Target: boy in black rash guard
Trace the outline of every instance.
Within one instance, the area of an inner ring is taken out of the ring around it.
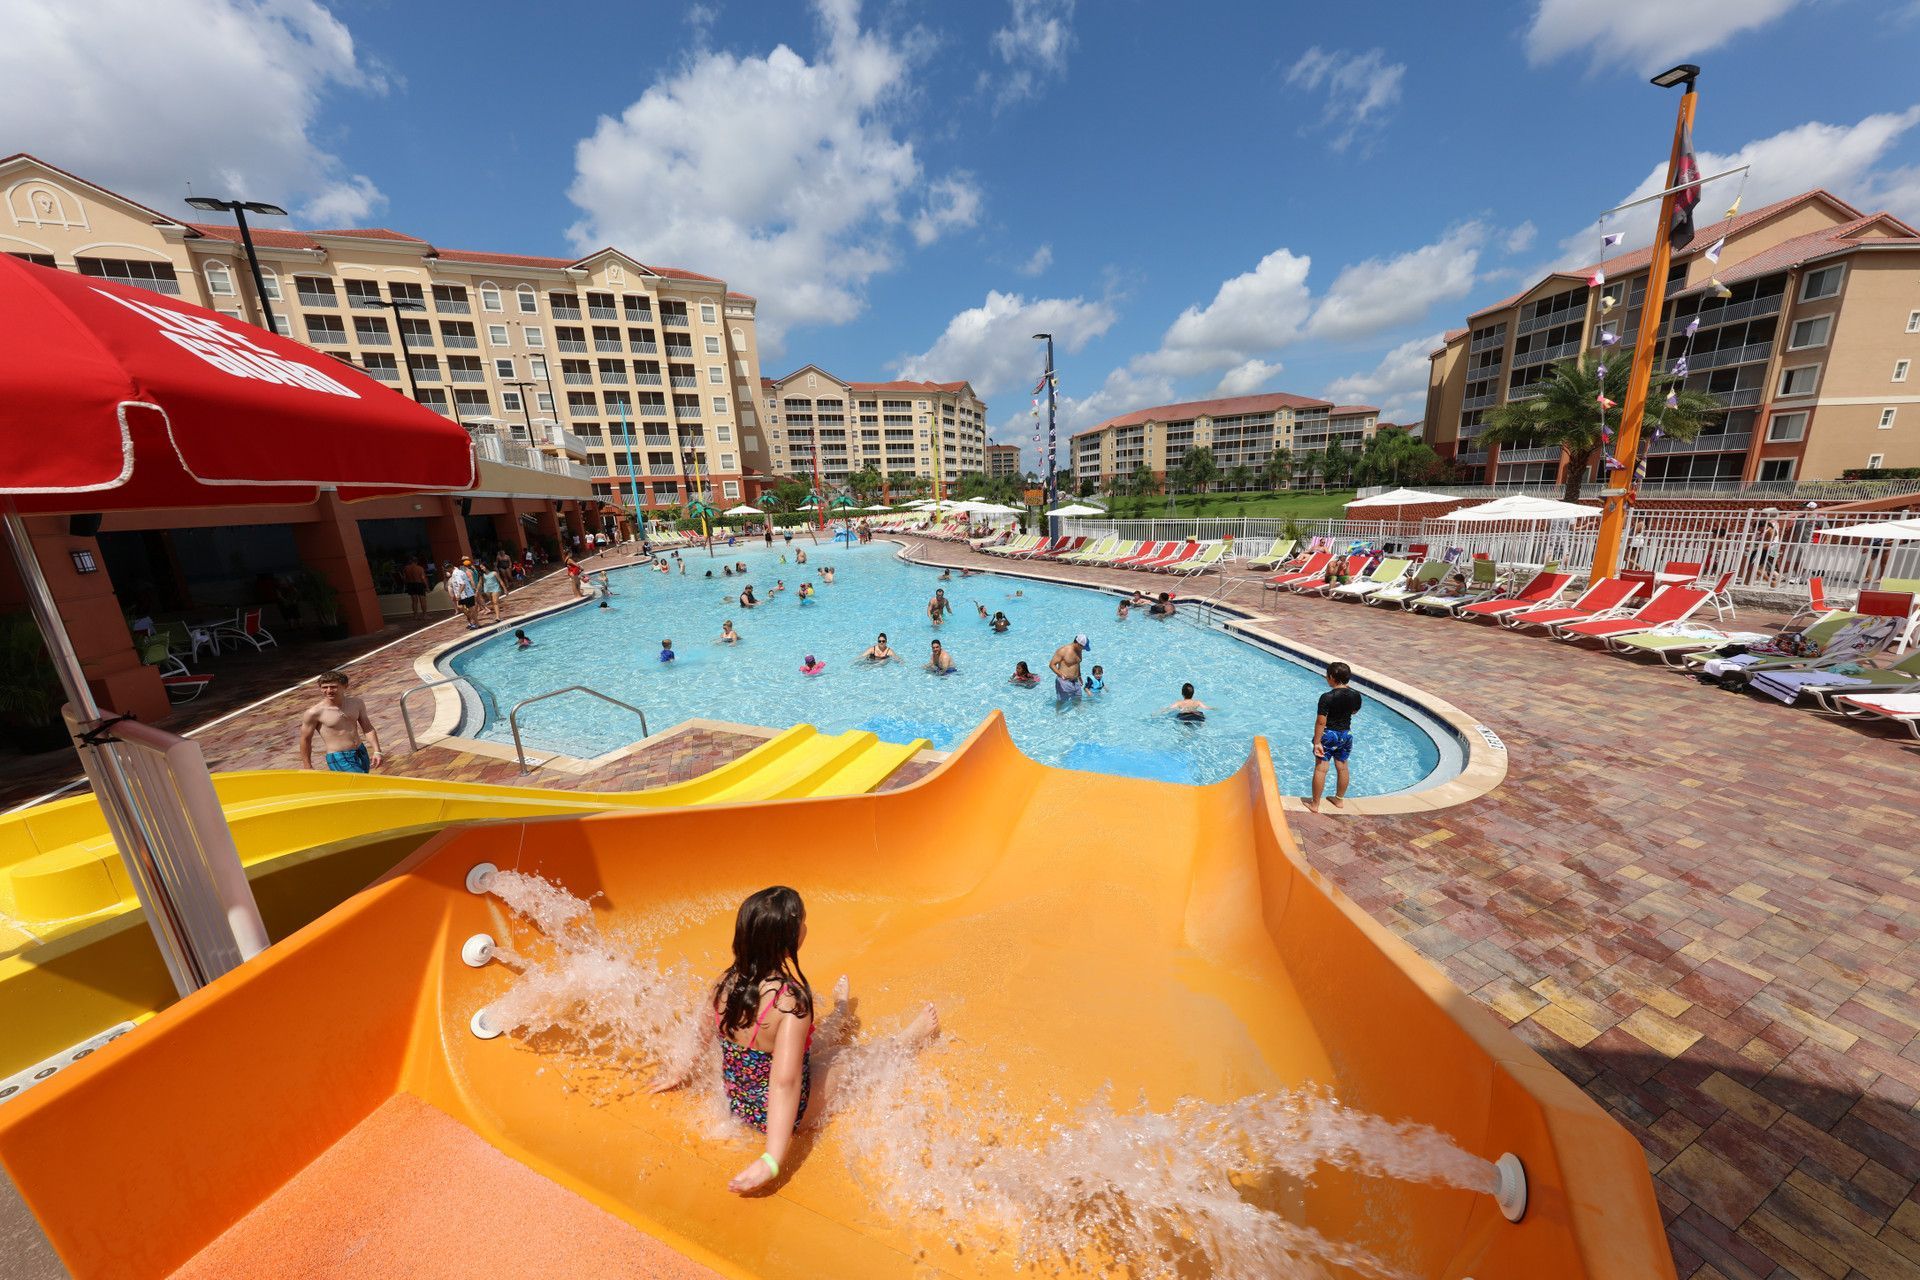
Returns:
[[[1331,799],[1335,807],[1343,807],[1350,780],[1348,760],[1353,746],[1351,727],[1352,716],[1362,708],[1362,696],[1349,687],[1350,667],[1344,662],[1332,662],[1326,670],[1326,680],[1330,690],[1319,698],[1313,734],[1314,763],[1310,807],[1317,812],[1330,760],[1336,769],[1336,793]]]

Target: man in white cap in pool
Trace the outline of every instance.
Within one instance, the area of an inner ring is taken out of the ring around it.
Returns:
[[[1080,634],[1056,650],[1049,663],[1050,670],[1056,675],[1056,694],[1059,699],[1065,700],[1081,696],[1084,690],[1080,667],[1082,654],[1091,649],[1087,635]]]

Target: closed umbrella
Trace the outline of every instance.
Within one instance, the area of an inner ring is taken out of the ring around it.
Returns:
[[[94,700],[30,541],[21,513],[305,503],[330,486],[347,499],[392,493],[470,489],[475,477],[473,446],[465,431],[347,365],[252,325],[152,292],[0,257],[0,505],[10,548],[79,730],[79,754],[176,985],[185,994],[264,946],[265,935],[198,748],[179,740],[161,755],[128,744],[153,732],[128,725],[117,740]]]

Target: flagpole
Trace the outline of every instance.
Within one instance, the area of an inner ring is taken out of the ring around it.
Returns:
[[[1690,163],[1689,143],[1697,99],[1695,83],[1699,68],[1688,66],[1664,74],[1654,81],[1686,84],[1678,109],[1668,168],[1648,270],[1647,285],[1614,454],[1623,466],[1608,472],[1608,483],[1588,581],[1613,576],[1618,569],[1625,522],[1633,496],[1646,403],[1666,298],[1666,279],[1670,265],[1672,216],[1678,194],[1693,187],[1678,186],[1683,159]],[[1683,80],[1669,79],[1684,71]]]
[[[630,493],[633,504],[633,518],[636,538],[645,539],[645,514],[642,506],[632,441],[632,432],[628,425],[625,400],[620,403],[620,418],[625,447]]]

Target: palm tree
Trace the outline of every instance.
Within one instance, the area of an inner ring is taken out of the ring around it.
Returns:
[[[1617,353],[1609,364],[1601,354],[1555,362],[1534,397],[1497,406],[1489,415],[1481,440],[1491,444],[1526,447],[1557,446],[1566,452],[1564,500],[1577,503],[1597,453],[1612,447],[1610,441],[1617,436],[1629,378],[1630,356]],[[1651,443],[1655,426],[1665,435],[1682,440],[1693,440],[1708,423],[1726,411],[1713,395],[1681,386],[1671,375],[1655,372],[1647,392],[1648,428],[1642,435],[1642,456]],[[1606,436],[1602,432],[1603,396]]]
[[[1247,466],[1243,464],[1232,467],[1228,474],[1227,481],[1230,488],[1236,491],[1244,492],[1251,486],[1253,478],[1253,471]]]
[[[1263,481],[1269,489],[1278,490],[1287,486],[1291,478],[1294,467],[1294,459],[1291,450],[1277,447],[1264,462],[1262,468]]]
[[[1392,483],[1398,486],[1408,481],[1426,478],[1439,463],[1438,455],[1430,447],[1399,428],[1383,428],[1370,438],[1355,469],[1356,477],[1364,483]]]
[[[1128,490],[1135,498],[1134,508],[1136,516],[1144,514],[1147,499],[1158,492],[1159,486],[1152,469],[1143,463],[1135,469],[1127,483]]]
[[[1220,475],[1219,469],[1208,446],[1198,445],[1188,450],[1180,464],[1178,470],[1182,486],[1190,492],[1203,493]]]
[[[879,471],[869,465],[848,475],[845,481],[846,486],[865,506],[882,488],[882,479]]]

